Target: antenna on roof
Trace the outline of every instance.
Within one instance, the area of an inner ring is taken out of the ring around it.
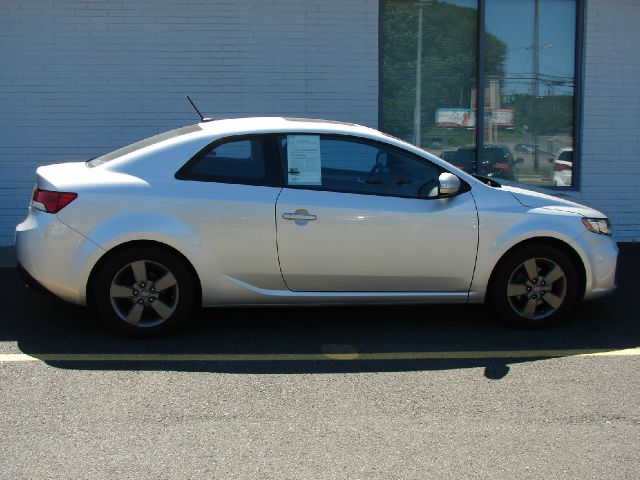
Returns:
[[[200,117],[201,118],[201,122],[206,122],[215,120],[212,118],[204,117],[200,111],[196,106],[189,96],[186,97],[197,113]]]

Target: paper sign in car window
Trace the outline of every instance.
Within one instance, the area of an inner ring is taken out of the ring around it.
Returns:
[[[287,168],[289,185],[321,185],[321,166],[320,137],[316,135],[291,135],[287,137],[287,148],[288,166]]]

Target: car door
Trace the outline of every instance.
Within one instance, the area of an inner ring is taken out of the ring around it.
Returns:
[[[278,150],[275,137],[268,135],[245,135],[219,139],[205,148],[185,165],[175,176],[181,183],[180,197],[174,208],[178,209],[192,231],[196,232],[206,257],[202,259],[208,274],[217,275],[216,280],[209,282],[221,288],[240,281],[253,287],[276,290],[285,288],[278,263],[274,218],[274,207],[282,186],[282,175]]]
[[[449,198],[437,198],[438,177],[442,170],[427,160],[395,147],[363,139],[326,135],[282,135],[280,142],[285,173],[285,186],[277,200],[276,211],[278,253],[283,277],[290,291],[307,292],[468,292],[475,264],[478,235],[476,207],[468,188]]]

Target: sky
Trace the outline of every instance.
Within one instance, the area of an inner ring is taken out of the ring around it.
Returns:
[[[486,0],[486,31],[500,38],[507,46],[507,56],[504,66],[507,74],[528,74],[532,73],[534,0]],[[573,79],[574,71],[576,0],[539,0],[539,20],[540,30],[539,39],[540,51],[539,56],[540,74]],[[512,81],[504,85],[507,89],[520,92],[529,90],[526,81]],[[447,0],[450,4],[477,9],[477,0]],[[556,93],[572,93],[571,87],[556,86]]]

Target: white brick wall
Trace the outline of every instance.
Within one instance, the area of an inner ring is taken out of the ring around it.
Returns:
[[[378,0],[29,0],[0,0],[0,246],[13,244],[13,227],[24,217],[36,166],[61,161],[86,159],[160,131],[195,122],[196,116],[184,97],[189,93],[204,113],[216,117],[263,115],[290,115],[341,119],[376,126],[378,111]]]
[[[215,117],[279,114],[343,119],[376,126],[378,105],[378,0],[19,0],[0,0],[0,246],[12,244],[14,226],[24,216],[36,166],[61,161],[86,159],[148,135],[195,121],[195,116],[184,97],[189,93],[205,113]],[[581,190],[570,195],[607,213],[613,221],[618,241],[640,241],[640,58],[640,0],[587,0],[587,10]]]
[[[614,225],[615,238],[619,241],[640,241],[640,27],[640,0],[587,0],[583,133],[581,179],[581,190],[577,196],[579,200],[603,211],[609,215]]]

